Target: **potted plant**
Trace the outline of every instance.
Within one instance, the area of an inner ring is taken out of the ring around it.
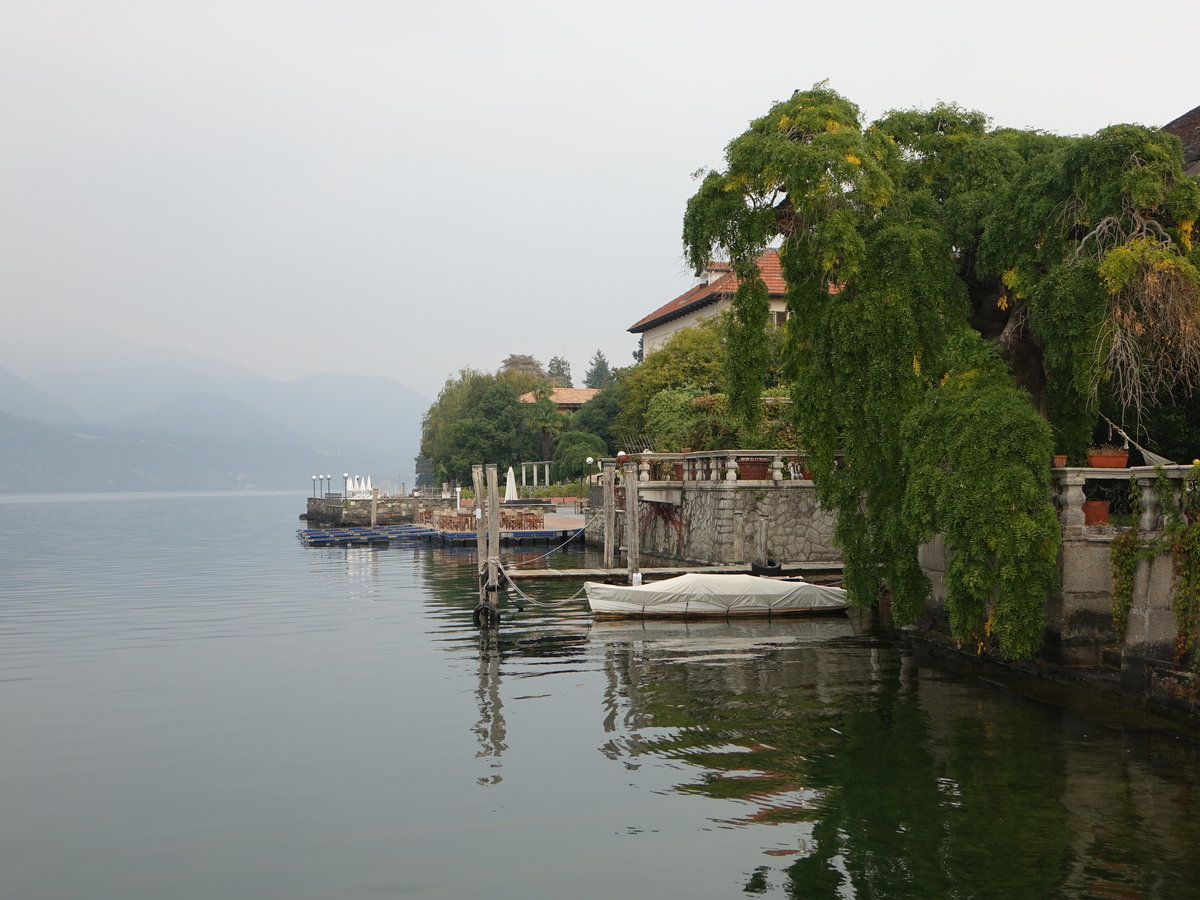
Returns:
[[[1104,444],[1089,448],[1087,452],[1088,463],[1091,468],[1124,468],[1128,461],[1128,452],[1124,449],[1114,445]]]
[[[1067,462],[1067,454],[1054,454],[1052,457],[1052,468],[1062,468],[1066,466]]]

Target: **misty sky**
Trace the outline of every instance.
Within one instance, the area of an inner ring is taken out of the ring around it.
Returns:
[[[997,124],[1077,134],[1127,120],[1161,126],[1200,103],[1195,77],[1200,6],[1193,2],[945,2],[816,4],[793,0],[429,3],[295,0],[86,0],[9,0],[0,37],[0,303],[0,365],[27,377],[57,366],[85,339],[89,356],[132,340],[206,354],[280,379],[327,371],[390,376],[431,397],[462,366],[492,369],[510,352],[566,357],[578,384],[595,349],[624,366],[637,343],[627,326],[690,286],[680,243],[681,217],[697,168],[721,166],[723,146],[772,103],[825,78],[873,119],[887,110],[951,101],[987,112]]]

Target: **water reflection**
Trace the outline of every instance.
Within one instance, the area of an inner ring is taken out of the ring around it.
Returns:
[[[1174,757],[1183,757],[1190,772],[1125,770],[1126,742],[1155,740],[1094,728],[1055,708],[1037,705],[998,688],[922,668],[904,645],[850,639],[848,623],[806,621],[757,625],[595,625],[591,637],[603,647],[606,685],[601,753],[632,768],[651,758],[668,761],[688,775],[673,791],[715,800],[713,821],[724,827],[785,829],[761,851],[784,862],[752,863],[745,872],[744,892],[799,897],[918,897],[1185,896],[1200,876],[1200,868],[1189,850],[1200,837],[1194,788],[1195,747],[1167,740]]]
[[[482,629],[479,634],[479,651],[478,684],[476,695],[479,708],[479,719],[473,729],[480,746],[475,757],[489,759],[493,768],[498,770],[501,765],[500,758],[506,749],[506,728],[500,691],[500,665],[501,659],[498,634],[488,629]],[[502,781],[502,775],[497,771],[490,777],[481,777],[477,780],[481,785],[498,784]]]

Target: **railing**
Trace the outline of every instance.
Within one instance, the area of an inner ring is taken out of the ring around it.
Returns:
[[[1084,505],[1089,493],[1096,493],[1095,489],[1088,490],[1088,483],[1105,482],[1120,482],[1120,493],[1127,493],[1131,478],[1136,482],[1140,499],[1141,514],[1137,524],[1142,532],[1160,531],[1163,526],[1163,512],[1155,486],[1159,471],[1158,467],[1137,467],[1114,469],[1082,467],[1052,469],[1052,475],[1057,491],[1056,503],[1060,522],[1064,527],[1083,527],[1087,525],[1107,524],[1106,513],[1103,522],[1087,521]],[[1160,467],[1171,485],[1171,490],[1176,496],[1187,487],[1187,478],[1194,467],[1182,465]]]
[[[620,457],[602,460],[603,463],[616,462],[618,473],[623,474],[623,466],[630,461],[637,463],[638,482],[665,482],[769,481],[774,482],[807,480],[808,476],[805,455],[797,450],[727,450],[682,453],[660,452],[642,453],[634,457]]]

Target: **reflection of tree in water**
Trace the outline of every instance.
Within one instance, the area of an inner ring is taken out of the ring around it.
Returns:
[[[760,865],[746,875],[745,892],[779,892],[792,897],[1052,897],[1066,874],[1069,822],[1061,800],[1066,775],[1039,708],[1019,705],[994,709],[950,704],[945,713],[922,697],[930,685],[917,681],[896,651],[856,647],[771,649],[743,661],[713,665],[678,656],[657,659],[653,644],[610,646],[606,729],[615,734],[602,750],[611,756],[653,755],[695,766],[704,774],[675,790],[741,804],[746,812],[723,820],[727,825],[783,825],[795,831],[793,849],[775,847],[770,854],[799,856],[781,871]],[[665,735],[638,735],[650,729],[670,729]]]

